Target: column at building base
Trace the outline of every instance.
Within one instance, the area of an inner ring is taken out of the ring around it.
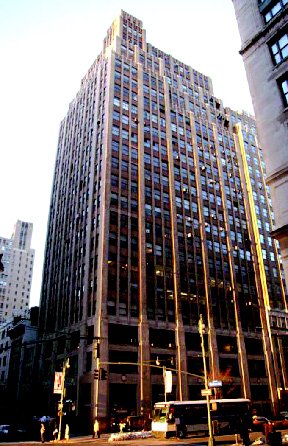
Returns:
[[[151,403],[151,387],[150,352],[149,331],[149,327],[148,322],[143,322],[141,321],[139,325],[139,333],[140,347],[138,352],[139,372],[139,383],[138,396],[139,394],[138,403],[138,414],[146,416],[150,415],[152,410]]]

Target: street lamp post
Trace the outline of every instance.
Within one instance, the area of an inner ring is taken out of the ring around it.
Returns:
[[[66,371],[70,366],[69,362],[69,358],[64,362],[62,372],[61,391],[61,395],[59,407],[59,426],[58,437],[58,441],[60,441],[61,437],[62,420],[63,414],[63,406],[65,394],[65,379]]]
[[[207,413],[208,425],[209,435],[208,446],[214,446],[213,430],[212,425],[210,407],[210,393],[211,389],[209,389],[208,382],[208,378],[206,364],[206,359],[205,350],[204,339],[203,335],[205,331],[205,326],[202,319],[202,315],[200,315],[199,323],[198,324],[198,328],[201,339],[201,344],[203,361],[204,373],[205,393],[207,404]]]
[[[164,388],[164,400],[166,403],[166,398],[167,400],[166,395],[166,366],[163,366],[163,372]]]
[[[168,385],[169,388],[169,384],[167,384],[167,376],[173,372],[170,370],[167,372],[166,364],[162,366],[163,373],[164,391],[164,400],[166,403],[166,394],[171,392],[172,388],[171,389],[167,391],[167,385]],[[162,365],[159,359],[157,355],[156,364],[158,366]],[[171,378],[172,380],[172,377]],[[172,384],[172,381],[171,382]]]

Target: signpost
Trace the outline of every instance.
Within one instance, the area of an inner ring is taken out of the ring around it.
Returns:
[[[217,388],[222,387],[222,381],[220,380],[214,380],[210,382],[209,381],[208,386],[210,388]]]
[[[201,396],[207,396],[205,397],[210,396],[212,395],[212,390],[210,389],[201,389]]]
[[[62,386],[63,372],[55,372],[54,387],[53,393],[56,394],[61,394],[62,392]]]
[[[167,393],[171,393],[172,391],[172,371],[166,370],[166,366],[165,369],[165,373],[164,370],[164,366],[163,368],[163,372],[165,384],[165,397]]]

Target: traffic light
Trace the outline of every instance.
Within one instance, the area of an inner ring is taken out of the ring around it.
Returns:
[[[100,358],[100,344],[101,343],[97,342],[96,347],[96,357],[99,358]]]
[[[3,253],[1,253],[0,256],[0,272],[3,272],[4,270],[4,265],[2,261],[3,255]]]
[[[98,380],[99,378],[99,370],[98,369],[94,369],[94,379]]]
[[[57,413],[59,417],[63,415],[63,404],[60,402],[58,402],[58,404]]]
[[[105,369],[101,368],[100,369],[100,379],[103,380],[107,380],[107,371]]]

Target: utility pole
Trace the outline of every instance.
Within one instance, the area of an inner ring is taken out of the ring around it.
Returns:
[[[163,366],[163,372],[164,388],[164,400],[166,403],[166,398],[167,400],[166,395],[166,366]]]
[[[204,373],[205,393],[207,404],[207,413],[208,425],[209,435],[208,446],[214,446],[213,430],[212,425],[210,407],[210,396],[211,390],[208,385],[208,378],[206,364],[206,358],[204,340],[205,326],[202,319],[202,315],[200,315],[199,323],[198,324],[198,328],[201,339],[202,356],[203,360]]]
[[[163,373],[164,391],[164,400],[166,403],[167,397],[167,393],[170,393],[172,390],[172,372],[171,370],[167,371],[167,369],[166,365],[163,365],[162,368]],[[156,361],[156,366],[159,366],[160,368],[161,363],[158,357],[158,355]],[[169,386],[167,383],[168,377],[170,378],[171,375],[171,382],[169,378]],[[167,391],[167,386],[170,389],[168,390]],[[171,385],[171,390],[170,387],[170,383]],[[171,362],[172,364],[172,360],[171,358]],[[153,367],[153,365],[150,366]],[[147,365],[146,363],[145,365]]]
[[[64,362],[62,372],[61,391],[61,395],[59,407],[59,426],[58,437],[58,441],[60,441],[61,437],[62,420],[63,414],[63,406],[65,394],[65,379],[66,371],[70,366],[69,362],[69,358]]]

